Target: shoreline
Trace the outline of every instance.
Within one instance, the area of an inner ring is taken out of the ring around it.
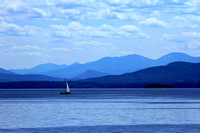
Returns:
[[[149,82],[133,83],[111,83],[101,84],[94,82],[87,82],[73,81],[69,81],[69,87],[72,88],[170,88],[200,88],[200,82],[165,82],[153,83]],[[6,89],[15,88],[54,88],[65,88],[65,84],[64,82],[48,81],[20,81],[18,82],[0,82],[0,88],[8,88]]]
[[[196,132],[196,133],[200,132],[200,124],[159,124],[149,124],[145,125],[113,125],[95,126],[75,126],[57,127],[48,127],[30,128],[26,128],[8,129],[0,129],[0,133],[7,132],[18,132],[22,133],[43,132],[62,132],[85,133],[94,133],[111,132],[115,132],[122,133],[127,132],[125,133],[134,132],[152,132],[150,133],[156,132],[169,133],[178,132],[182,133],[182,132],[186,133],[187,132]]]

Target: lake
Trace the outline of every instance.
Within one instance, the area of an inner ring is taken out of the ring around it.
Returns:
[[[108,88],[74,89],[72,87],[70,95],[60,95],[60,89],[0,89],[0,132],[13,131],[29,131],[26,129],[39,129],[43,130],[46,128],[60,128],[68,127],[75,131],[77,130],[72,127],[87,127],[89,131],[91,127],[95,127],[98,131],[102,130],[101,126],[110,128],[116,125],[121,131],[125,127],[133,126],[129,129],[137,128],[144,125],[143,130],[147,127],[146,125],[151,126],[151,128],[160,126],[165,125],[165,131],[167,126],[172,126],[172,131],[175,126],[180,128],[175,130],[179,130],[183,129],[186,131],[190,128],[196,131],[200,131],[200,116],[199,118],[200,110],[200,89],[196,88],[187,88],[181,89],[179,88],[158,89],[153,89],[149,88],[145,89],[141,88],[122,88],[112,89]],[[188,129],[185,127],[189,126]]]

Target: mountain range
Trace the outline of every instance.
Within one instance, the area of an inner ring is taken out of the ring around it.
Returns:
[[[174,62],[164,66],[159,66],[147,68],[145,69],[130,73],[126,73],[121,75],[113,75],[96,78],[81,80],[84,82],[88,82],[88,81],[92,82],[101,83],[121,83],[125,84],[132,83],[150,83],[169,82],[175,82],[194,81],[200,81],[200,63],[196,63],[180,62]]]
[[[68,65],[45,64],[39,65],[30,69],[11,69],[10,71],[14,72],[18,74],[41,74],[54,77],[76,79],[81,75],[85,75],[84,78],[91,78],[91,74],[92,75],[93,75],[92,77],[99,77],[99,73],[101,75],[100,73],[103,73],[103,75],[118,75],[130,72],[135,72],[135,71],[154,66],[166,65],[173,62],[180,61],[196,63],[200,62],[200,57],[195,57],[182,53],[175,52],[163,56],[157,59],[152,59],[141,56],[136,54],[118,57],[105,57],[96,61],[90,62],[83,64],[75,63],[71,65],[67,66]],[[91,73],[93,70],[92,74]]]
[[[0,82],[11,82],[26,81],[64,81],[64,79],[60,78],[52,77],[44,75],[36,74],[27,74],[23,75],[21,74],[17,74],[13,72],[0,68]]]
[[[4,69],[0,68],[0,74],[15,74],[15,73]]]
[[[51,63],[47,63],[45,64],[41,64],[34,67],[30,69],[12,69],[8,70],[18,74],[44,74],[49,71],[62,69],[67,67],[67,65],[59,65]]]
[[[103,76],[110,75],[108,73],[104,73],[93,70],[88,70],[84,72],[79,75],[75,78],[73,79],[76,80],[84,79],[91,78],[102,77]]]
[[[27,81],[63,81],[65,80],[61,78],[57,78],[44,75],[34,74],[23,75],[15,74],[4,74],[0,73],[0,82],[12,82]]]
[[[74,83],[74,85],[78,85],[80,88],[80,85],[84,85],[86,88],[88,84],[89,87],[131,87],[140,86],[145,87],[145,85],[152,84],[165,84],[169,85],[173,84],[178,85],[176,84],[197,83],[199,84],[198,88],[199,86],[200,88],[200,63],[177,62],[174,62],[165,66],[161,66],[153,67],[148,68],[134,72],[120,75],[113,75],[96,78],[87,79],[78,81],[78,83]]]
[[[162,66],[150,67],[145,69],[139,70],[135,72],[127,73],[120,75],[112,75],[95,78],[83,79],[84,80],[69,81],[69,86],[72,88],[133,88],[156,87],[166,87],[170,88],[174,87],[179,88],[200,88],[200,63],[177,62],[174,62],[167,65]],[[46,76],[38,75],[28,75],[8,74],[0,74],[0,88],[60,88],[64,88],[64,80],[62,79],[54,78]],[[3,75],[7,75],[7,77],[10,76],[8,79],[4,79],[6,78],[1,76]],[[8,81],[10,82],[3,82],[4,80]],[[21,82],[16,82],[16,81],[20,81]]]

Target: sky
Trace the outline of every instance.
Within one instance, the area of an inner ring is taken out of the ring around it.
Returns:
[[[33,0],[0,0],[0,67],[5,69],[18,68],[30,68],[39,64],[48,63],[65,64],[69,65],[76,62],[83,63],[94,61],[107,56],[121,56],[133,54],[138,54],[150,58],[155,59],[171,52],[182,52],[194,56],[200,56],[200,0]]]

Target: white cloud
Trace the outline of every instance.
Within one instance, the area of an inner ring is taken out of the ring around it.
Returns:
[[[10,41],[10,39],[7,37],[0,37],[0,45],[3,46],[12,46],[16,44],[16,42],[14,42]],[[8,40],[9,40],[9,41],[8,41]]]
[[[109,43],[105,43],[94,41],[83,41],[81,42],[75,42],[74,44],[77,46],[84,47],[97,46],[97,47],[100,46],[111,46],[113,45]]]
[[[74,43],[75,48],[73,49],[79,49],[79,50],[83,49],[87,49],[93,51],[93,52],[95,51],[100,52],[100,53],[104,51],[114,50],[117,48],[110,43],[106,42],[91,41],[81,41],[77,42],[79,41],[75,42]]]
[[[186,47],[193,49],[200,48],[200,41],[194,40],[189,42],[188,41],[188,46]]]
[[[53,51],[66,52],[68,52],[70,50],[66,48],[52,48]]]
[[[160,15],[160,8],[162,8],[161,12],[171,12],[175,10],[177,12],[182,12],[190,9],[186,8],[185,9],[185,5],[198,5],[199,3],[198,1],[194,2],[195,1],[189,1],[185,3],[177,0],[162,1],[156,0],[105,0],[101,1],[93,0],[81,0],[77,1],[71,0],[56,0],[58,1],[45,0],[41,1],[37,0],[32,1],[28,0],[13,0],[11,1],[8,0],[4,1],[0,1],[0,14],[3,13],[5,20],[27,20],[31,19],[36,20],[42,20],[40,19],[47,20],[72,20],[70,21],[79,20],[109,19],[124,20],[139,20],[143,19],[146,14],[152,14],[155,18],[155,16]],[[193,12],[197,11],[196,10],[192,11]]]
[[[27,56],[43,56],[45,55],[40,52],[42,50],[39,46],[35,45],[20,45],[18,46],[13,46],[7,49],[7,51],[11,52],[9,53],[12,54],[14,56],[20,56],[18,55],[22,56],[20,55]]]
[[[4,44],[0,43],[0,46],[6,46],[8,45]]]
[[[104,24],[100,26],[100,30],[105,31],[114,31],[115,29],[115,28],[109,25],[105,24]]]
[[[26,3],[21,1],[22,0],[11,0],[13,1],[5,0],[6,1],[2,0],[0,1],[0,5],[1,9],[4,9],[6,11],[14,11],[15,12],[22,11],[22,9],[26,6],[28,5]]]
[[[168,41],[178,44],[182,44],[182,45],[187,47],[188,48],[195,48],[199,47],[199,44],[200,32],[196,32],[195,31],[191,32],[184,32],[177,34],[163,34],[162,39],[159,39],[163,41]]]
[[[191,6],[195,6],[195,7],[200,5],[200,1],[198,0],[187,0],[189,1],[185,2],[185,5]]]
[[[199,25],[195,24],[185,24],[187,23],[183,24],[185,23],[181,23],[176,25],[180,28],[199,28]]]
[[[126,25],[119,27],[115,27],[108,25],[105,24],[98,27],[86,26],[83,25],[78,22],[71,22],[73,23],[69,23],[67,26],[61,25],[51,25],[52,29],[53,27],[52,31],[56,36],[71,37],[92,37],[103,37],[107,38],[110,37],[114,38],[129,37],[147,37],[149,36],[142,32],[142,30],[137,27],[133,25]]]
[[[22,29],[21,27],[11,23],[7,23],[3,21],[0,23],[0,32],[2,32],[8,34],[15,34],[24,35],[27,34],[23,31],[23,27]]]
[[[13,50],[39,50],[41,48],[39,46],[35,45],[25,45],[21,46],[14,46],[9,49]]]
[[[142,32],[141,29],[140,29],[137,27],[133,25],[125,25],[118,28],[120,29],[118,33],[120,36],[131,37],[136,37],[149,38],[149,36]]]
[[[37,14],[42,16],[43,17],[50,17],[51,15],[51,13],[46,10],[45,10],[38,8],[33,8],[33,11]]]
[[[70,14],[77,15],[81,13],[78,9],[59,9],[60,12],[64,14]]]
[[[111,5],[116,5],[114,6],[118,5],[117,6],[123,5],[121,6],[133,6],[138,7],[148,5],[155,5],[159,3],[161,3],[157,0],[106,0],[106,4],[107,3]]]
[[[34,0],[34,2],[29,0],[6,0],[4,1],[0,0],[0,14],[2,14],[6,20],[30,20],[28,19],[39,20],[41,19],[46,20],[61,20],[59,19],[66,20],[83,20],[106,19],[129,20],[139,20],[143,18],[147,13],[149,14],[160,15],[159,9],[162,12],[176,12],[194,12],[194,13],[198,11],[198,7],[200,2],[196,0],[189,0],[185,1],[175,0],[162,1],[156,0],[105,0],[101,1],[93,0],[81,0],[77,1],[71,0],[59,0],[55,1],[49,0]]]
[[[143,21],[139,22],[140,24],[154,27],[166,27],[169,25],[163,21],[159,20],[155,18],[149,18]]]
[[[20,20],[33,19],[38,20],[38,18],[42,18],[45,19],[45,18],[54,20],[65,19],[72,20],[77,19],[81,20],[102,19],[114,19],[127,20],[125,19],[137,20],[141,18],[141,14],[135,11],[134,9],[130,8],[130,6],[137,7],[148,5],[155,5],[159,3],[161,3],[156,0],[146,0],[134,1],[130,0],[126,1],[120,0],[115,1],[115,0],[98,1],[92,0],[84,1],[86,0],[76,1],[69,0],[65,1],[61,0],[55,1],[48,1],[50,0],[40,1],[38,0],[34,2],[28,0],[24,0],[23,2],[19,0],[14,0],[9,2],[7,1],[0,1],[0,13],[4,12],[5,17],[9,17],[12,20]],[[14,12],[17,14],[13,15],[13,13]]]
[[[196,31],[192,32],[183,32],[182,36],[183,34],[183,37],[195,37],[200,38],[200,32],[194,32]]]
[[[181,16],[175,16],[173,19],[175,20],[176,24],[179,28],[199,28],[199,25],[194,22],[196,21],[200,21],[200,17],[192,15],[187,15],[183,17]]]
[[[125,25],[120,27],[121,30],[134,33],[141,32],[141,31],[142,30],[137,27],[133,25]]]
[[[19,26],[13,23],[8,23],[4,21],[3,20],[0,24],[0,32],[6,34],[6,35],[21,36],[33,35],[37,33],[35,32],[41,32],[42,30],[42,28],[40,28],[32,26],[24,25],[26,26]]]
[[[175,16],[173,19],[180,21],[187,21],[186,17],[179,16]]]
[[[198,15],[188,15],[187,18],[189,20],[200,22],[200,16]]]
[[[84,60],[85,56],[94,51],[94,57],[100,51],[98,58],[109,55],[116,55],[120,53],[119,51],[134,51],[139,45],[143,53],[148,54],[147,50],[154,49],[159,49],[161,46],[159,41],[161,34],[165,34],[162,39],[162,45],[167,47],[171,45],[176,45],[183,48],[196,48],[200,37],[199,30],[194,28],[200,28],[200,15],[199,1],[191,0],[56,0],[58,1],[50,0],[0,0],[0,45],[2,49],[1,52],[5,49],[7,53],[12,53],[17,56],[18,55],[39,56],[45,55],[51,57],[60,52],[64,55],[69,52],[73,54],[71,54],[70,60],[78,60],[79,57],[75,57],[75,55],[84,53],[85,55],[79,60]],[[145,39],[149,37],[146,33],[150,34],[152,39]],[[116,47],[120,50],[112,50],[113,47]],[[154,29],[150,26],[161,28]],[[75,49],[82,49],[76,51]],[[50,58],[48,61],[54,59]],[[102,50],[108,50],[105,52]]]
[[[18,55],[29,56],[37,56],[41,57],[44,56],[42,53],[38,52],[22,52]]]
[[[180,1],[181,0],[171,0],[176,3]]]
[[[163,41],[169,41],[175,44],[181,44],[185,43],[185,38],[184,40],[181,36],[170,34],[164,34],[160,40]]]

